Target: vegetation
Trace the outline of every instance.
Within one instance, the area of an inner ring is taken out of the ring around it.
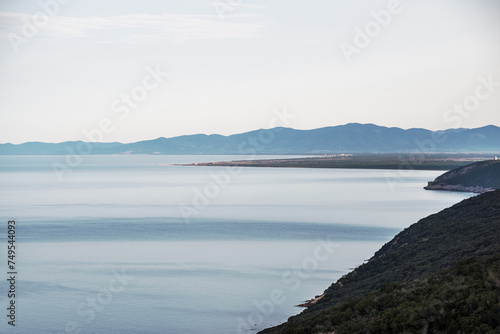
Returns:
[[[458,168],[452,170],[440,176],[434,181],[429,183],[425,189],[434,190],[459,190],[467,191],[477,189],[478,192],[482,192],[500,189],[500,160],[489,160],[485,161],[474,163]]]
[[[500,190],[473,197],[420,221],[406,229],[385,245],[368,261],[340,279],[326,290],[323,298],[300,314],[291,318],[283,325],[263,331],[262,333],[460,333],[500,333]]]
[[[217,162],[201,163],[197,163],[198,166],[230,166],[253,167],[306,168],[345,168],[368,169],[424,170],[448,170],[464,166],[474,162],[482,161],[486,159],[490,159],[491,155],[477,154],[421,154],[417,155],[413,154],[397,153],[379,153],[375,154],[348,154],[328,155],[319,157],[281,159],[249,160]]]
[[[299,323],[290,323],[282,328],[278,333],[317,333],[334,332],[338,334],[365,333],[492,333],[500,328],[500,255],[480,260],[474,257],[463,260],[452,268],[441,273],[432,275],[426,278],[387,284],[377,290],[362,297],[353,298],[339,306],[329,308]]]

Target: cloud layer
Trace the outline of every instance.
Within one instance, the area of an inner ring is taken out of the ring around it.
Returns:
[[[135,14],[100,17],[96,16],[90,17],[75,17],[59,16],[49,17],[47,23],[41,25],[43,17],[22,13],[0,12],[0,38],[7,38],[13,34],[23,37],[26,25],[33,24],[38,30],[36,38],[53,40],[76,39],[91,39],[104,43],[116,42],[138,44],[164,41],[179,43],[195,40],[235,39],[254,38],[262,32],[264,25],[257,23],[235,22],[235,18],[242,20],[257,17],[253,15],[244,15],[232,16],[233,20],[230,22],[222,20],[216,15],[195,15],[164,13],[160,14]]]

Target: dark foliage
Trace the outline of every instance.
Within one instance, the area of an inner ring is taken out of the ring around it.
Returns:
[[[440,176],[434,181],[429,183],[429,186],[436,185],[460,185],[466,187],[480,187],[485,188],[500,189],[500,160],[488,160],[486,161],[478,162],[454,169]]]
[[[283,325],[267,330],[262,333],[316,333],[332,331],[339,333],[403,333],[442,332],[459,333],[461,328],[463,333],[487,333],[500,326],[495,319],[500,319],[499,307],[500,263],[500,191],[494,191],[468,199],[438,213],[421,220],[403,231],[385,245],[367,262],[334,283],[325,291],[325,297],[299,315],[291,318]]]

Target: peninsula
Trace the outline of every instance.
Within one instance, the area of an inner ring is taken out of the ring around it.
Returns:
[[[300,158],[278,159],[245,160],[231,161],[225,161],[185,164],[181,166],[242,167],[267,167],[290,168],[341,168],[364,169],[389,169],[412,170],[449,170],[464,166],[474,162],[478,162],[492,159],[492,154],[461,154],[431,153],[423,154],[395,153],[384,153],[374,154],[367,153],[363,154],[336,154],[320,156]]]
[[[467,192],[482,193],[495,190],[500,189],[500,161],[495,156],[495,159],[473,163],[468,165],[451,170],[440,176],[423,188],[429,190],[437,190],[460,191]]]

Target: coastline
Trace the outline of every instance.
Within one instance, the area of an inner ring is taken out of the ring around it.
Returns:
[[[445,313],[456,321],[478,316],[463,305],[473,297],[478,304],[487,299],[482,295],[488,293],[492,300],[496,300],[500,292],[494,289],[492,284],[499,288],[494,270],[499,267],[498,244],[498,217],[500,189],[486,194],[471,197],[441,211],[423,218],[402,231],[378,250],[368,262],[361,265],[338,280],[327,288],[324,293],[298,306],[303,306],[308,308],[280,325],[267,328],[259,332],[263,334],[278,333],[327,333],[372,332],[366,329],[380,329],[383,324],[390,323],[398,326],[398,332],[408,332],[415,327],[415,321],[405,321],[410,316],[419,316],[417,323],[424,329],[432,325],[435,329],[450,325],[447,317],[442,317]],[[491,312],[496,312],[489,304],[485,303],[480,306]],[[478,289],[478,285],[489,284],[489,291]],[[464,322],[456,326],[469,325],[469,331],[477,324]],[[452,297],[448,300],[437,299],[444,294]],[[450,280],[459,277],[458,284],[450,284]],[[394,314],[406,314],[400,319],[395,318]],[[436,300],[440,303],[440,308],[435,309]],[[418,311],[423,309],[426,311],[419,315]],[[457,310],[456,314],[447,310]],[[492,283],[485,283],[492,279]]]
[[[458,184],[459,185],[454,185],[442,183],[436,184],[430,184],[433,182],[429,182],[428,186],[424,187],[425,190],[433,190],[446,191],[465,192],[469,192],[478,194],[482,194],[488,192],[494,191],[497,189],[491,188],[487,188],[479,186],[465,186]]]
[[[296,305],[298,307],[302,307],[306,308],[311,306],[315,304],[325,296],[325,293],[321,294],[323,295],[316,295],[315,297],[305,301],[303,303]]]
[[[185,164],[178,164],[178,166],[229,167],[255,167],[278,168],[328,168],[351,169],[377,169],[400,170],[435,170],[446,171],[465,166],[471,163],[487,160],[491,158],[489,154],[425,154],[417,155],[410,153],[392,153],[390,154],[344,154],[330,155],[319,157],[276,159],[244,160],[193,163]]]

